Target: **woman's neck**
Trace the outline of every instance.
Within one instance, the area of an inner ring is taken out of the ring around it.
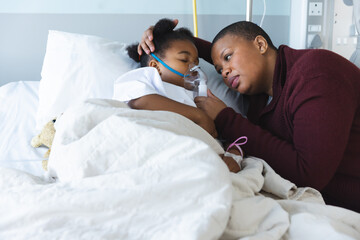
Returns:
[[[275,67],[277,56],[277,51],[271,48],[270,48],[267,56],[266,75],[266,83],[267,89],[266,87],[266,92],[269,96],[273,96],[273,81],[275,69]]]

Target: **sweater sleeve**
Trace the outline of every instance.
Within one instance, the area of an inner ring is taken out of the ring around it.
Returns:
[[[230,108],[227,108],[220,112],[215,121],[216,127],[221,136],[229,142],[231,142],[244,135],[248,137],[248,142],[243,147],[246,154],[264,159],[278,173],[283,177],[293,182],[299,186],[310,186],[315,188],[321,190],[329,183],[337,170],[343,157],[349,138],[349,134],[357,107],[357,99],[351,94],[351,87],[344,84],[333,85],[324,87],[323,83],[330,79],[330,76],[319,76],[322,80],[311,79],[307,84],[303,85],[307,89],[297,89],[299,94],[290,99],[285,107],[285,126],[280,130],[287,131],[290,136],[290,140],[285,140],[277,136],[274,132],[279,131],[280,127],[274,131],[254,124]]]
[[[198,38],[194,37],[194,41],[196,48],[197,46],[199,56],[211,64],[212,64],[211,53],[211,43],[205,40]]]

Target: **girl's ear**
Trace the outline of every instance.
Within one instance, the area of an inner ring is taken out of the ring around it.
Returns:
[[[263,36],[259,35],[255,37],[254,43],[259,50],[260,51],[260,55],[261,54],[267,53],[266,52],[268,48],[268,44],[266,40]]]
[[[161,76],[161,70],[160,72],[159,62],[154,59],[152,59],[151,61],[150,59],[149,66],[150,67],[155,67],[157,70],[160,76]]]

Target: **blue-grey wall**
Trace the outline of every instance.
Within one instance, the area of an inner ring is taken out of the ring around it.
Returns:
[[[129,1],[107,0],[26,0],[22,1],[16,0],[0,0],[0,86],[10,81],[29,80],[41,80],[40,74],[45,52],[48,30],[56,30],[95,35],[127,43],[131,43],[139,40],[143,31],[150,25],[155,23],[159,19],[164,17],[171,18],[179,18],[179,27],[187,27],[193,31],[192,0],[167,1],[163,0],[147,1],[143,0]],[[197,0],[198,26],[199,37],[211,41],[217,32],[230,23],[241,20],[245,20],[245,1],[229,0],[218,1],[214,0]],[[266,12],[263,27],[270,35],[275,45],[289,44],[290,1],[274,0],[266,0]],[[263,0],[254,0],[253,11],[253,22],[260,24],[263,11]]]
[[[0,13],[70,13],[75,14],[79,13],[118,14],[169,14],[192,14],[192,0],[155,0],[151,1],[147,0],[138,0],[134,1],[122,0],[0,0]],[[246,7],[246,0],[196,0],[198,14],[223,15],[244,15]],[[266,13],[269,15],[290,15],[290,0],[253,0],[253,15],[262,15],[264,7],[264,1],[266,4]]]

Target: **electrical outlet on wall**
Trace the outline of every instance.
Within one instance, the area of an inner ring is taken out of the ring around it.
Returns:
[[[309,16],[322,16],[322,11],[323,13],[322,7],[323,3],[321,2],[310,2],[309,5]]]

